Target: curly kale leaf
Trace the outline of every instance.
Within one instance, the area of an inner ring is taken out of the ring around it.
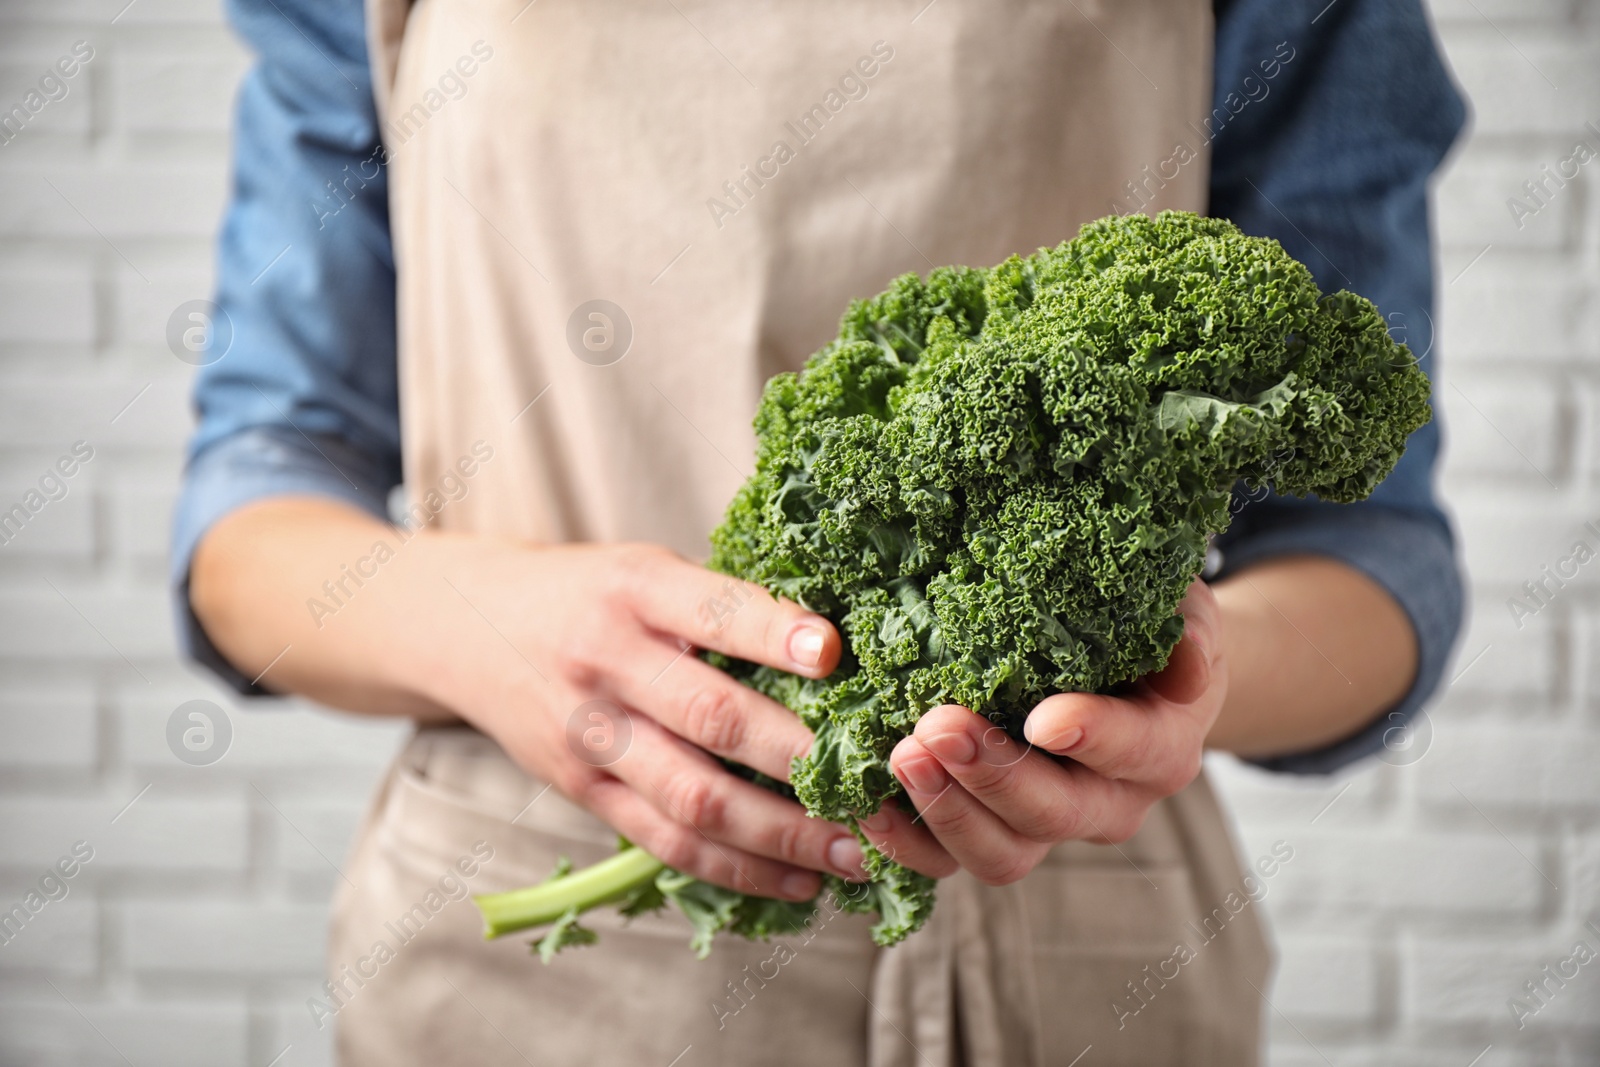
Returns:
[[[599,939],[594,931],[579,924],[578,919],[580,912],[577,906],[569,909],[555,922],[543,937],[533,942],[530,946],[539,956],[543,963],[548,965],[559,952],[567,948],[593,944]]]
[[[1230,492],[1240,482],[1344,503],[1362,499],[1393,469],[1410,434],[1429,420],[1429,383],[1370,302],[1347,291],[1324,297],[1308,271],[1272,240],[1247,236],[1225,221],[1169,212],[1091,222],[1071,242],[983,270],[949,268],[898,278],[883,295],[851,305],[838,335],[799,372],[772,379],[757,415],[758,466],[713,536],[712,568],[759,583],[833,619],[850,650],[831,678],[813,683],[755,665],[726,662],[724,668],[795,711],[817,733],[812,751],[792,768],[792,788],[813,815],[850,822],[902,792],[888,768],[888,754],[926,710],[948,702],[971,707],[1017,736],[1029,709],[1053,691],[1104,691],[1162,667],[1183,630],[1175,608],[1202,563],[1208,537],[1228,527]],[[891,943],[920,925],[932,903],[932,885],[869,850],[879,943]]]

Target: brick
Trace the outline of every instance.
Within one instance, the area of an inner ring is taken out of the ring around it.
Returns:
[[[1440,21],[1446,41],[1452,41],[1460,29],[1478,29],[1484,26],[1485,17],[1503,25],[1521,21],[1548,23],[1560,22],[1571,17],[1574,4],[1573,0],[1430,0],[1427,6],[1435,19]],[[1464,24],[1458,27],[1454,23]]]
[[[180,26],[221,27],[222,10],[206,0],[139,0],[120,11],[113,9],[117,26],[129,28],[151,26],[166,28]],[[106,5],[95,0],[9,0],[0,10],[0,24],[70,23],[84,27],[98,27],[107,20]]]
[[[122,936],[126,965],[139,973],[180,972],[234,977],[301,976],[314,983],[322,975],[328,909],[322,905],[301,905],[238,900],[174,902],[134,902],[122,906]]]
[[[100,929],[98,909],[91,889],[77,877],[65,883],[68,895],[46,904],[4,944],[0,944],[0,975],[44,972],[82,976],[93,975],[98,968]],[[0,887],[0,912],[7,912],[21,904],[28,891],[37,887],[37,879],[46,873],[42,867],[31,882],[8,878]]]
[[[73,662],[102,662],[131,672],[150,659],[170,660],[177,652],[165,589],[155,584],[143,591],[121,591],[97,586],[85,589],[81,583],[55,579],[53,591],[43,577],[23,579],[0,593],[0,653],[9,658]]]
[[[1446,490],[1462,532],[1461,547],[1469,575],[1476,586],[1508,593],[1521,589],[1525,582],[1539,578],[1545,565],[1554,565],[1570,553],[1574,542],[1585,534],[1585,524],[1591,520],[1600,526],[1600,500],[1581,501],[1559,496],[1537,479],[1492,491],[1480,490],[1475,481],[1462,485],[1452,476]],[[1585,583],[1592,581],[1586,567],[1580,569],[1580,580]]]
[[[1475,938],[1465,942],[1422,938],[1405,947],[1405,995],[1418,1021],[1449,1024],[1492,1023],[1499,1029],[1517,1030],[1516,1018],[1507,1002],[1516,997],[1538,1012],[1524,1026],[1535,1034],[1557,1027],[1600,1027],[1592,1007],[1600,991],[1600,936],[1575,924],[1569,931],[1522,940]],[[1598,958],[1576,968],[1577,974],[1562,987],[1552,982],[1544,1005],[1530,999],[1524,984],[1542,978],[1541,970],[1547,963],[1557,968],[1581,940]]]
[[[218,61],[210,56],[177,55],[154,58],[133,57],[119,62],[116,72],[118,112],[121,127],[133,135],[177,133],[226,133],[229,127],[235,87],[245,68],[245,56],[240,52],[226,61]]]
[[[74,995],[71,1006],[60,999],[12,999],[0,1009],[0,1061],[38,1067],[121,1067],[158,1063],[171,1067],[245,1067],[249,1062],[249,1013],[242,997],[235,1000],[180,1003],[152,1002],[116,1004],[99,1003]]]
[[[1253,767],[1225,754],[1214,752],[1207,755],[1206,768],[1212,784],[1241,822],[1302,821],[1307,824],[1315,817],[1318,825],[1336,825],[1347,820],[1369,818],[1383,803],[1390,790],[1385,787],[1383,768],[1372,764],[1362,773],[1339,779],[1278,774]]]
[[[1344,1026],[1365,1022],[1375,1022],[1379,1009],[1379,974],[1374,947],[1359,939],[1283,938],[1279,940],[1280,964],[1272,988],[1272,1005],[1297,1022],[1338,1023]]]
[[[97,761],[98,729],[93,689],[87,682],[76,682],[48,688],[25,689],[11,684],[0,697],[0,738],[6,739],[0,747],[0,766],[14,768],[89,769]]]
[[[148,563],[160,563],[166,558],[170,536],[172,514],[178,491],[176,470],[169,481],[155,484],[132,482],[121,484],[112,495],[109,519],[111,544],[111,552],[118,557],[133,559]]]
[[[1582,699],[1590,709],[1600,709],[1600,611],[1584,611],[1576,621],[1576,638],[1574,644],[1579,661],[1578,670]]]
[[[1525,834],[1510,834],[1515,849],[1486,825],[1480,833],[1435,830],[1425,835],[1408,835],[1385,828],[1357,831],[1280,826],[1271,832],[1260,826],[1246,831],[1246,840],[1265,851],[1274,837],[1286,840],[1295,848],[1295,857],[1281,868],[1268,898],[1273,914],[1314,908],[1373,913],[1412,913],[1436,918],[1450,913],[1496,915],[1531,914],[1540,907],[1550,886],[1516,851],[1538,858],[1538,843]]]
[[[1561,809],[1593,810],[1600,802],[1600,778],[1590,772],[1600,758],[1600,733],[1555,725],[1525,725],[1515,728],[1457,723],[1451,725],[1448,738],[1435,746],[1417,766],[1419,794],[1431,803],[1472,810],[1468,802],[1477,805],[1493,818],[1504,810],[1527,812]]]
[[[168,323],[180,305],[199,299],[210,299],[214,294],[213,273],[204,263],[196,263],[183,268],[143,268],[148,282],[127,271],[114,278],[115,311],[111,333],[115,341],[153,351],[169,352],[167,336]]]
[[[337,772],[334,778],[350,796],[364,797],[410,732],[409,722],[343,715],[310,708],[294,702],[247,702],[240,708],[223,701],[233,729],[233,744],[225,757],[210,769],[232,773],[256,775],[284,770],[319,769]],[[119,715],[126,749],[124,758],[139,768],[170,767],[174,761],[164,739],[164,723],[176,705],[196,694],[158,699],[132,695]]]
[[[1570,416],[1562,402],[1562,383],[1525,374],[1514,380],[1498,376],[1457,374],[1437,393],[1435,403],[1443,409],[1450,429],[1448,462],[1452,470],[1468,476],[1476,475],[1524,481],[1544,475],[1559,484],[1563,480]]]
[[[304,1002],[315,990],[308,990],[299,999],[276,1006],[266,1014],[271,1037],[267,1044],[270,1055],[276,1055],[286,1047],[292,1047],[292,1053],[284,1058],[284,1067],[335,1067],[333,1036],[335,1031],[334,1025],[325,1023],[319,1031]]]
[[[1519,630],[1506,603],[1510,597],[1481,597],[1473,602],[1465,632],[1458,645],[1453,663],[1448,667],[1438,697],[1450,700],[1452,706],[1479,696],[1514,697],[1548,700],[1560,685],[1559,612],[1549,607],[1537,616],[1523,619]]]
[[[104,170],[64,164],[57,167],[0,171],[0,232],[11,236],[68,239],[100,248],[108,240],[116,250],[113,255],[117,270],[125,266],[120,257],[127,256],[136,272],[147,254],[135,251],[130,239],[187,237],[205,241],[211,237],[226,199],[226,175],[222,167],[172,164],[130,164]]]
[[[1586,121],[1600,121],[1600,43],[1589,39],[1565,39],[1551,28],[1505,26],[1505,37],[1495,32],[1460,37],[1449,49],[1450,64],[1472,101],[1475,133],[1579,135]],[[1600,144],[1600,139],[1591,134],[1591,143]]]
[[[1568,913],[1569,918],[1581,921],[1592,919],[1600,920],[1600,877],[1600,835],[1591,828],[1570,832],[1561,849],[1567,861],[1567,867],[1557,881],[1564,887],[1571,907]]]
[[[96,310],[93,277],[87,269],[76,271],[54,269],[20,277],[8,271],[0,277],[0,290],[7,298],[0,302],[0,344],[36,343],[88,345],[96,338]]]
[[[0,533],[0,558],[16,556],[88,562],[95,550],[95,509],[91,474],[81,470],[69,479],[52,478],[42,487],[39,479],[59,473],[51,470],[54,458],[40,458],[29,467],[10,467],[0,479],[0,518],[10,517]],[[42,504],[36,513],[27,510],[26,496],[35,490],[40,494],[34,501]],[[20,521],[12,510],[23,506],[26,518]],[[49,499],[46,492],[65,493],[58,499]]]
[[[1519,229],[1506,205],[1507,198],[1519,195],[1522,184],[1536,175],[1538,166],[1530,168],[1526,161],[1488,157],[1480,152],[1467,152],[1437,181],[1437,233],[1446,250],[1438,276],[1442,285],[1454,284],[1454,280],[1483,268],[1490,256],[1505,254],[1505,250],[1530,249],[1549,251],[1564,247],[1574,230],[1580,199],[1572,186],[1557,196]],[[1487,243],[1497,246],[1468,270],[1469,263]]]
[[[36,446],[53,449],[68,447],[74,440],[83,439],[96,449],[121,446],[160,448],[172,456],[186,441],[193,423],[189,408],[190,374],[174,360],[172,367],[153,374],[109,374],[74,380],[63,380],[62,376],[19,376],[6,381],[0,397],[0,446]]]
[[[68,55],[71,41],[63,40],[62,46],[52,51],[42,51],[26,59],[13,56],[0,61],[0,113],[8,116],[12,108],[21,106],[25,111],[24,98],[31,91],[46,95],[39,81],[48,74],[56,75],[67,95],[46,102],[40,110],[31,114],[23,127],[17,131],[14,118],[6,130],[14,138],[0,147],[1,151],[13,152],[41,137],[70,135],[83,138],[91,129],[92,101],[91,83],[93,59],[87,68],[80,66],[78,73],[70,79],[61,79],[53,67],[59,57]]]
[[[95,853],[77,877],[99,878],[103,873],[120,871],[185,872],[242,872],[246,867],[250,837],[249,807],[237,790],[176,797],[172,786],[155,785],[135,802],[143,782],[103,799],[0,798],[0,863],[26,876],[55,863],[78,840],[86,841]]]
[[[1600,303],[1592,282],[1572,271],[1510,269],[1509,261],[1498,260],[1492,252],[1452,285],[1442,271],[1438,293],[1441,321],[1439,346],[1445,362],[1445,383],[1455,379],[1458,361],[1486,361],[1506,371],[1522,370],[1532,361],[1576,360],[1600,355]]]
[[[1508,1049],[1505,1037],[1493,1042],[1493,1050],[1484,1056],[1489,1040],[1474,1041],[1469,1035],[1457,1031],[1438,1035],[1392,1036],[1369,1035],[1360,1045],[1335,1044],[1327,1035],[1319,1035],[1314,1045],[1281,1020],[1273,1018],[1270,1024],[1272,1031],[1272,1053],[1264,1062],[1276,1067],[1327,1067],[1331,1062],[1343,1067],[1534,1067],[1577,1066],[1582,1060],[1557,1059],[1549,1048],[1536,1045],[1530,1049]]]
[[[1600,388],[1591,387],[1584,392],[1581,420],[1583,425],[1580,464],[1586,471],[1585,488],[1591,490],[1600,489]],[[1599,506],[1595,511],[1600,512]]]
[[[344,867],[350,847],[366,808],[366,799],[311,801],[295,801],[266,790],[273,803],[267,822],[272,826],[273,858],[276,865],[291,874],[321,878],[331,876],[337,881],[339,870]]]

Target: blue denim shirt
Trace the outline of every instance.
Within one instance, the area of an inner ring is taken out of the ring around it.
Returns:
[[[381,158],[360,0],[229,0],[230,20],[259,57],[238,95],[232,197],[220,235],[217,301],[232,329],[229,349],[197,375],[195,404],[199,418],[175,520],[171,573],[183,643],[189,654],[244,693],[262,694],[207,641],[187,602],[191,553],[212,523],[239,506],[273,495],[314,494],[343,500],[384,518],[388,493],[400,480],[394,263]],[[1324,290],[1349,288],[1373,299],[1431,375],[1433,286],[1427,182],[1464,124],[1465,114],[1417,0],[1222,0],[1217,4],[1214,111],[1196,138],[1211,140],[1210,210],[1251,233],[1274,237],[1311,268]],[[1279,770],[1326,773],[1379,749],[1387,732],[1416,712],[1438,685],[1460,624],[1462,593],[1451,528],[1431,488],[1440,437],[1437,421],[1415,433],[1399,466],[1368,502],[1345,506],[1271,496],[1240,499],[1234,526],[1220,541],[1227,571],[1269,556],[1309,552],[1340,559],[1373,577],[1401,603],[1414,627],[1421,653],[1417,678],[1402,702],[1357,735],[1320,751],[1258,761]],[[1118,210],[1137,210],[1139,193],[1131,187]]]

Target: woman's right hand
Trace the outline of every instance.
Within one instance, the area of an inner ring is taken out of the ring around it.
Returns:
[[[785,781],[793,758],[808,751],[813,735],[794,713],[697,658],[695,650],[708,649],[818,679],[838,664],[841,640],[830,622],[753,585],[705,570],[662,548],[646,545],[571,545],[528,547],[452,537],[451,562],[440,571],[441,612],[449,615],[459,636],[452,644],[472,650],[420,686],[499,742],[511,757],[668,865],[710,882],[762,896],[805,900],[819,891],[818,870],[860,880],[860,847],[847,828],[807,816],[801,806],[728,772],[713,756],[725,757]]]
[[[792,758],[807,751],[813,735],[793,713],[698,659],[693,650],[708,649],[815,678],[825,677],[839,662],[841,639],[828,621],[752,586],[705,570],[662,548],[640,545],[521,545],[474,535],[423,532],[402,541],[400,532],[349,506],[321,498],[267,499],[231,513],[207,531],[191,568],[190,601],[212,642],[248,677],[261,676],[260,684],[350,710],[436,722],[462,718],[498,741],[514,760],[669,865],[698,878],[752,894],[798,900],[816,895],[820,870],[860,878],[859,845],[844,827],[808,816],[801,806],[726,771],[714,756],[722,756],[784,780]],[[379,541],[392,550],[379,565],[371,563]],[[309,610],[314,599],[338,605],[333,612]],[[325,591],[330,580],[344,595],[331,602]],[[350,570],[368,575],[355,585]]]

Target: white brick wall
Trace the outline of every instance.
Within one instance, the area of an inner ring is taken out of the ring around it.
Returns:
[[[187,368],[166,354],[162,331],[172,307],[209,292],[210,236],[224,201],[228,100],[246,58],[221,26],[214,0],[139,0],[110,24],[124,0],[11,0],[0,8],[0,101],[11,102],[79,38],[97,50],[65,101],[50,105],[0,156],[0,501],[12,502],[77,438],[93,443],[97,456],[0,558],[0,904],[12,902],[79,839],[96,849],[64,900],[49,905],[0,954],[0,1064],[147,1063],[307,1067],[330,1062],[325,1040],[306,1026],[301,1002],[317,978],[327,898],[369,787],[399,736],[396,728],[301,710],[249,714],[175,660],[160,565],[186,415]],[[1432,748],[1414,766],[1373,765],[1332,782],[1273,779],[1223,759],[1212,761],[1251,855],[1287,839],[1297,850],[1265,901],[1283,955],[1268,1020],[1273,1065],[1429,1065],[1499,1065],[1593,1063],[1600,1054],[1600,963],[1587,966],[1519,1029],[1506,1005],[1545,964],[1560,960],[1600,910],[1600,567],[1588,569],[1535,617],[1515,625],[1505,599],[1565,552],[1585,520],[1600,519],[1600,174],[1593,166],[1519,232],[1504,205],[1523,182],[1566,154],[1585,120],[1600,121],[1600,4],[1592,0],[1434,0],[1440,31],[1478,118],[1439,186],[1441,402],[1452,447],[1443,483],[1456,509],[1474,582],[1474,618],[1456,671],[1482,651],[1434,711]],[[170,757],[163,733],[172,708],[198,697],[234,708],[232,749],[219,764],[189,768]]]
[[[96,52],[61,103],[48,106],[0,155],[0,495],[8,507],[78,438],[95,446],[95,457],[0,556],[0,902],[7,908],[79,839],[96,850],[62,901],[47,905],[0,953],[0,1064],[227,1066],[313,1067],[330,1062],[325,1037],[298,1023],[318,977],[328,900],[348,840],[376,776],[399,738],[399,728],[296,710],[243,714],[215,685],[176,662],[163,580],[165,543],[188,415],[189,368],[167,353],[164,330],[173,307],[211,291],[211,234],[224,204],[229,103],[247,57],[223,27],[215,1],[139,0],[110,25],[126,0],[13,0],[0,7],[0,100],[11,102],[77,39],[89,40]],[[178,704],[200,697],[233,709],[233,745],[221,763],[191,768],[172,758],[164,739],[167,717]]]

